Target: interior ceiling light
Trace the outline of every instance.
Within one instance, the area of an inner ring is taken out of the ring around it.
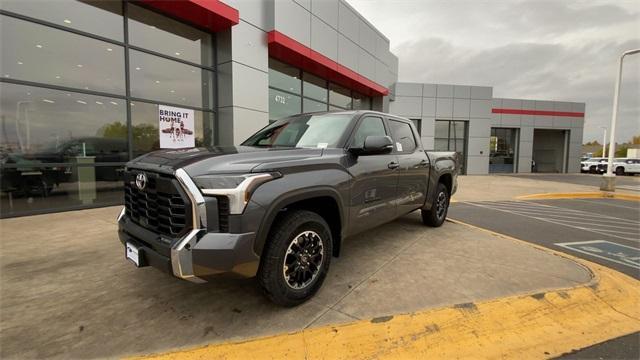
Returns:
[[[141,70],[141,68],[139,67],[134,68],[137,70]]]
[[[113,50],[112,48],[107,48],[106,50],[110,52],[114,51]]]
[[[57,79],[60,79],[61,77],[59,75],[54,77]]]
[[[88,104],[84,101],[80,100],[76,100],[77,103],[84,104]]]
[[[156,80],[155,83],[158,84],[161,82],[158,80]]]
[[[65,19],[63,22],[67,24],[71,24],[71,21],[69,19]]]
[[[175,55],[179,56],[182,54],[179,52],[175,52]]]
[[[113,101],[110,101],[110,103],[114,105],[118,105],[118,103]]]
[[[81,68],[84,66],[81,64],[77,64],[77,67]]]
[[[43,102],[50,103],[55,103],[55,101],[47,99],[42,99]]]
[[[37,44],[36,47],[38,48],[42,48],[44,47],[40,44]]]
[[[23,62],[19,61],[16,63],[19,65],[23,65]]]

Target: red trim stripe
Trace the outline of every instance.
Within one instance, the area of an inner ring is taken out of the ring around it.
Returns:
[[[492,113],[506,114],[525,115],[551,116],[564,117],[584,117],[584,112],[574,112],[554,111],[532,110],[509,109],[499,108],[492,109]]]
[[[267,38],[270,56],[281,61],[304,70],[315,75],[329,80],[347,88],[351,89],[370,96],[383,96],[388,95],[389,91],[386,87],[382,86],[321,54],[290,38],[274,29],[267,34]]]
[[[226,29],[239,23],[239,14],[238,10],[217,0],[139,0],[139,2],[175,18],[179,19],[209,30],[215,32]]]

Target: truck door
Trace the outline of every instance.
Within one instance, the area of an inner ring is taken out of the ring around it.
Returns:
[[[396,189],[398,179],[397,172],[398,161],[395,154],[378,154],[376,155],[351,155],[347,167],[352,176],[350,187],[350,234],[354,234],[371,228],[391,220],[395,217],[396,209],[395,201]],[[350,147],[362,147],[367,136],[389,136],[382,117],[369,115],[365,115],[359,122],[350,142]]]
[[[423,205],[426,197],[430,163],[428,157],[416,139],[415,132],[409,123],[397,120],[388,119],[388,125],[394,144],[394,152],[397,156],[399,161],[398,176],[397,201],[397,216],[403,215],[419,208]]]

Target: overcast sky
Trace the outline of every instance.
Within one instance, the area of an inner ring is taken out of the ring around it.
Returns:
[[[391,40],[391,51],[399,57],[399,81],[414,82],[427,82],[494,86],[494,97],[501,97],[586,102],[584,142],[597,139],[602,142],[602,126],[608,126],[611,118],[613,95],[618,56],[624,50],[640,47],[640,0],[631,1],[505,0],[500,1],[458,0],[348,0],[350,4]],[[640,54],[626,58],[616,140],[625,142],[633,135],[640,135]]]

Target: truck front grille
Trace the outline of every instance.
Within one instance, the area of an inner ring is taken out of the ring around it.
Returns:
[[[187,195],[185,194],[177,180],[173,176],[145,171],[132,169],[125,172],[125,204],[126,214],[134,223],[155,233],[174,238],[182,236],[191,229],[192,225],[191,205]],[[144,174],[146,181],[145,185],[141,188],[135,183],[137,174]]]
[[[218,206],[218,213],[219,231],[224,233],[225,232],[229,232],[229,217],[230,211],[229,198],[225,196],[217,196]]]

